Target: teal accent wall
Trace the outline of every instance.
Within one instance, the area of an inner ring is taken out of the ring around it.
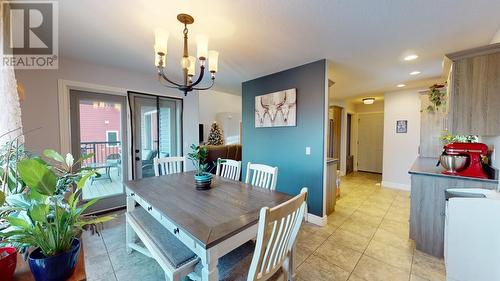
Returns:
[[[292,195],[298,194],[303,186],[309,187],[309,196],[308,200],[309,212],[318,216],[323,216],[323,169],[325,164],[324,153],[324,135],[326,59],[314,62],[242,83],[242,144],[243,180],[245,176],[247,162],[271,165],[279,168],[278,175],[277,190]],[[297,112],[296,127],[255,128],[255,96],[266,94],[296,87],[297,99]],[[305,155],[305,147],[311,147],[311,155]]]

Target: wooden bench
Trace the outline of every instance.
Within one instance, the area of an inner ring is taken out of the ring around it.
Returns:
[[[200,259],[175,236],[159,223],[154,217],[141,207],[136,207],[135,209],[126,213],[127,232],[132,230],[142,242],[144,246],[138,244],[130,237],[127,238],[127,251],[130,253],[133,249],[147,256],[155,259],[165,272],[165,276],[167,280],[177,281],[192,272]]]

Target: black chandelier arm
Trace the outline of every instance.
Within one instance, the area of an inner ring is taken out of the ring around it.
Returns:
[[[179,89],[179,86],[173,86],[165,83],[164,80],[160,79],[159,80],[160,84],[165,87],[173,89]]]
[[[159,69],[158,72],[159,76],[168,82],[178,87],[182,87],[183,85],[177,83],[172,81],[166,77],[166,76],[163,71],[163,69]]]
[[[206,67],[202,65],[201,67],[200,65],[200,75],[196,81],[189,86],[193,87],[199,84],[202,80],[204,76],[205,68]]]
[[[210,85],[206,87],[202,87],[198,88],[194,87],[191,89],[196,90],[207,90],[213,87],[214,83],[215,83],[215,79],[211,79],[211,83]]]

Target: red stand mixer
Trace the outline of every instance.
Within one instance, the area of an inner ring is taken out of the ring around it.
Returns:
[[[486,172],[484,171],[482,161],[482,156],[486,156],[488,153],[488,146],[482,143],[464,143],[454,142],[456,143],[451,143],[444,146],[443,158],[447,155],[452,156],[463,156],[467,158],[464,161],[463,165],[455,170],[450,168],[443,164],[443,160],[441,157],[441,164],[448,170],[441,173],[445,174],[454,175],[467,177],[484,178],[486,179],[489,178]]]

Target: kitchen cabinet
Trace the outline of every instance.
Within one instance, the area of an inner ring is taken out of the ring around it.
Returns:
[[[469,134],[485,136],[491,136],[500,135],[500,43],[446,55],[451,62],[449,93],[449,113],[450,131],[454,134]]]
[[[435,157],[441,154],[443,147],[440,137],[442,133],[446,128],[445,126],[447,115],[446,109],[442,108],[441,109],[430,112],[426,109],[430,104],[428,93],[421,96],[421,115],[420,138],[419,153],[420,157]]]
[[[442,169],[436,166],[437,158],[418,158],[410,170],[411,177],[410,210],[410,239],[415,241],[417,249],[428,254],[438,257],[443,257],[444,249],[445,205],[446,207],[445,194],[445,190],[451,188],[473,188],[496,189],[498,185],[498,180],[471,178],[441,174]]]
[[[326,195],[326,215],[329,215],[334,212],[336,203],[337,183],[337,169],[338,159],[336,159],[328,158],[326,162],[327,168],[327,172]]]

